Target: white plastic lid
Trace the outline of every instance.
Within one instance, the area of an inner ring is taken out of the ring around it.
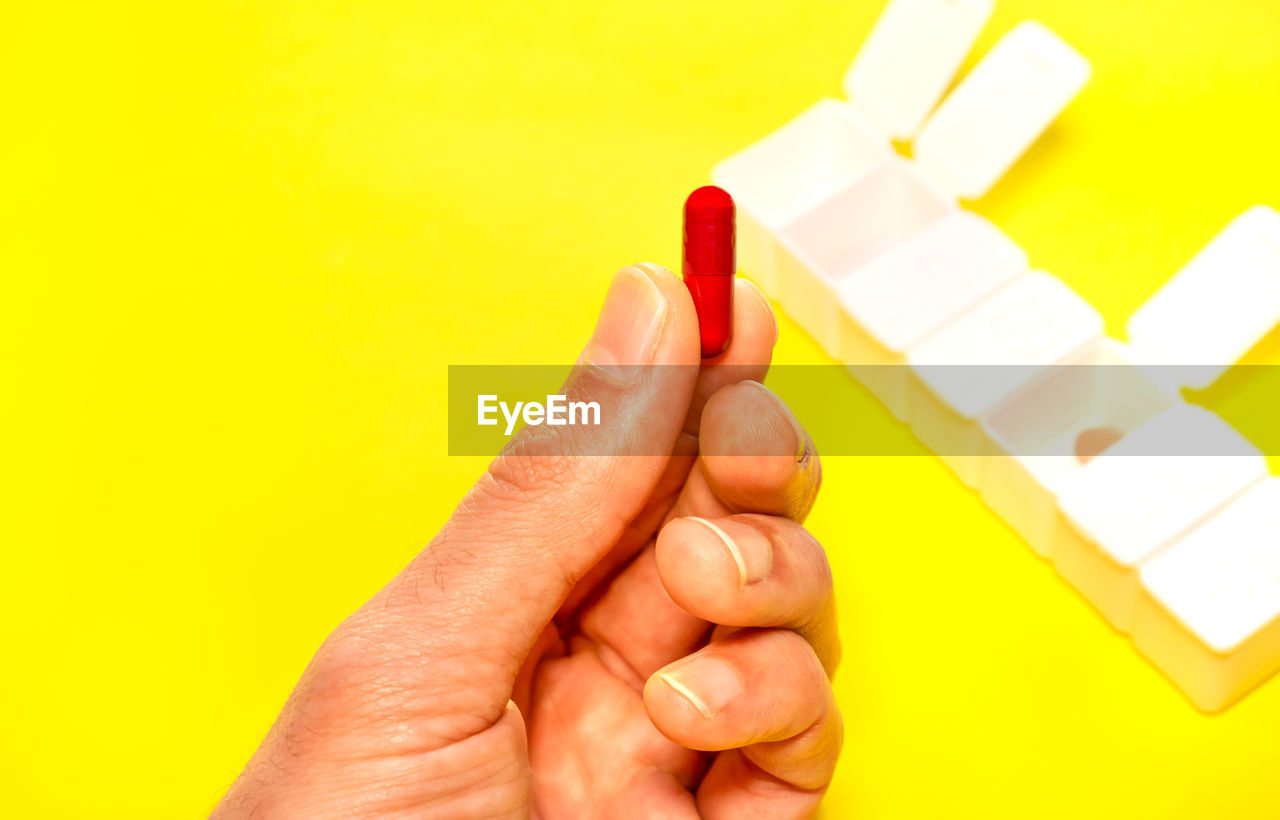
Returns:
[[[1206,388],[1280,322],[1280,213],[1262,205],[1251,208],[1235,219],[1132,315],[1127,324],[1131,354],[1139,364],[1177,365],[1187,387]]]
[[[1229,652],[1280,615],[1280,479],[1268,478],[1233,501],[1221,512],[1141,568],[1142,584],[1162,605],[1212,649],[1221,653]]]
[[[1119,565],[1132,567],[1161,549],[1267,474],[1267,464],[1261,453],[1217,415],[1200,407],[1180,403],[1148,421],[1069,476],[1059,494],[1058,503],[1063,514],[1074,527]]]
[[[844,86],[850,102],[890,137],[903,138],[911,137],[944,92],[969,51],[993,9],[993,0],[890,0],[845,76]]]
[[[914,158],[937,185],[965,199],[978,199],[992,187],[1080,91],[1090,75],[1090,64],[1068,44],[1041,24],[1027,20],[1008,32],[944,101],[923,128],[914,145]]]

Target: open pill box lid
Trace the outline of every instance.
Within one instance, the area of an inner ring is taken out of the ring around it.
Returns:
[[[963,199],[977,199],[985,194],[1058,116],[1083,87],[1092,73],[1088,61],[1049,29],[1034,21],[1025,21],[1008,32],[950,94],[921,130],[914,143],[914,160],[935,183]]]
[[[994,8],[991,0],[892,0],[883,12],[846,75],[844,86],[851,107],[868,126],[888,138],[914,138],[914,161],[937,188],[961,199],[977,199],[986,193],[1079,92],[1091,74],[1088,61],[1039,22],[1025,21],[1006,33],[929,117]]]
[[[1169,374],[1184,386],[1201,389],[1209,386],[1280,322],[1280,213],[1261,204],[1246,211],[1231,222],[1133,314],[1127,322],[1130,355],[1136,364],[1177,366],[1177,371]]]
[[[870,125],[890,138],[905,139],[912,137],[942,96],[993,11],[995,0],[891,0],[881,14],[846,74],[843,83],[848,100]]]

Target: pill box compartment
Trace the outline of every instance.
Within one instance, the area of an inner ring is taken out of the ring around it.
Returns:
[[[1176,399],[1129,363],[1118,345],[1105,343],[1078,363],[1050,368],[1044,378],[982,419],[989,457],[982,460],[979,484],[983,499],[1043,557],[1050,557],[1057,490],[1065,478],[1133,430],[1172,405]]]
[[[778,261],[779,293],[782,307],[833,357],[841,355],[836,289],[840,283],[878,255],[953,212],[958,206],[930,185],[909,162],[893,156],[875,166],[792,221],[781,231]]]
[[[838,286],[840,357],[852,375],[867,387],[899,421],[907,421],[907,391],[906,352],[910,348],[1028,270],[1027,253],[988,220],[964,209],[954,211],[896,247],[880,255]]]
[[[1057,278],[1043,272],[1031,272],[1020,277],[908,351],[907,416],[915,436],[944,460],[968,486],[978,488],[983,455],[992,451],[980,420],[1057,366],[1085,360],[1102,342],[1102,320],[1097,311]]]
[[[752,278],[770,297],[777,298],[777,233],[788,222],[885,160],[892,150],[883,136],[866,125],[848,105],[835,99],[823,99],[777,130],[717,164],[710,173],[714,182],[731,193],[737,206],[737,247],[739,268]]]

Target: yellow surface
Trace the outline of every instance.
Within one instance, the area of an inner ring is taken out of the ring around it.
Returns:
[[[0,360],[3,364],[0,611],[3,816],[195,816],[207,811],[252,751],[319,640],[430,538],[484,462],[445,456],[446,363],[566,363],[579,353],[611,271],[636,259],[678,264],[678,204],[713,163],[839,89],[841,75],[880,8],[879,2],[635,3],[245,2],[0,5]],[[824,497],[811,520],[836,568],[847,657],[837,684],[848,727],[847,748],[826,806],[830,817],[1278,817],[1280,681],[1273,681],[1221,717],[1205,718],[932,458],[828,459]],[[1102,310],[1116,335],[1131,311],[1232,216],[1256,200],[1280,204],[1276,132],[1280,107],[1280,5],[1260,0],[1001,2],[978,53],[1021,18],[1040,18],[1093,60],[1094,79],[1068,113],[978,208]],[[824,360],[798,328],[784,319],[778,357],[787,363]],[[1247,400],[1250,379],[1231,377],[1209,404]],[[1250,360],[1280,360],[1274,336]]]

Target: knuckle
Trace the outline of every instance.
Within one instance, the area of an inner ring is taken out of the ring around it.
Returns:
[[[821,543],[806,528],[798,527],[800,535],[800,549],[807,558],[815,577],[817,586],[825,592],[831,590],[834,585],[833,573],[827,552]]]
[[[784,539],[791,552],[797,557],[798,563],[807,576],[815,590],[825,593],[833,589],[834,579],[827,552],[819,540],[806,528],[800,524],[792,521],[786,521],[785,528],[780,527],[779,537]]]
[[[370,691],[386,692],[396,688],[396,670],[406,659],[406,647],[386,638],[386,630],[369,625],[356,615],[338,627],[323,644],[313,660],[310,678],[313,694],[342,701],[349,706],[364,702]]]
[[[491,480],[477,485],[476,492],[501,501],[523,501],[538,497],[563,484],[571,472],[571,460],[567,455],[529,454],[528,449],[532,443],[526,437],[514,442],[490,463],[487,474]]]
[[[806,639],[796,632],[788,629],[773,629],[768,631],[773,650],[777,652],[779,657],[786,657],[791,663],[793,669],[804,669],[817,660],[812,648]]]

